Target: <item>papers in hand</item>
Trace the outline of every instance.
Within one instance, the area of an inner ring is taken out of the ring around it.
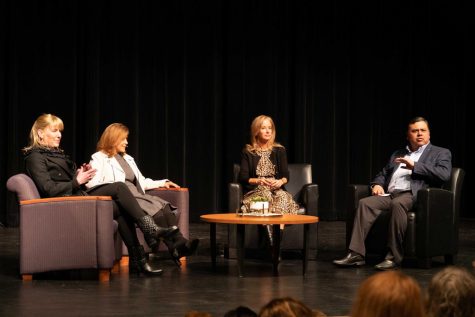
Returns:
[[[378,196],[390,196],[390,194],[388,193],[384,193],[386,194],[381,194]]]

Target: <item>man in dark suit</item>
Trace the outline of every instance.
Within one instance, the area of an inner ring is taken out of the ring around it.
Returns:
[[[440,186],[450,178],[452,166],[451,159],[451,152],[447,149],[435,146],[430,143],[430,133],[428,121],[422,117],[417,117],[409,121],[407,135],[408,147],[395,151],[391,156],[389,162],[370,184],[372,196],[361,199],[357,209],[348,253],[344,258],[332,261],[336,265],[342,267],[357,267],[365,264],[365,239],[376,218],[380,215],[382,210],[389,210],[391,215],[388,231],[388,251],[383,262],[377,264],[375,268],[381,270],[389,270],[397,268],[403,260],[403,242],[407,226],[407,212],[412,209],[413,205],[417,198],[417,194],[420,189],[436,186]]]

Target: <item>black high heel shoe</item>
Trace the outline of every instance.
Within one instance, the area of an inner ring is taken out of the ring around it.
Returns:
[[[178,247],[177,246],[178,252],[180,257],[189,256],[193,255],[196,251],[199,244],[199,239],[192,239],[194,240],[189,240],[185,243]]]
[[[170,254],[172,259],[177,266],[181,268],[181,263],[180,259],[186,256],[190,256],[194,254],[199,244],[199,239],[194,239],[190,241],[187,240],[185,243],[181,243],[175,244],[175,247],[169,249]]]
[[[165,239],[164,242],[165,243],[167,247],[171,258],[177,267],[181,267],[180,256],[175,243],[172,239]]]
[[[180,255],[179,254],[178,250],[175,248],[173,248],[169,250],[172,261],[174,262],[177,267],[181,267]]]
[[[138,276],[142,273],[146,275],[155,276],[161,275],[163,272],[163,270],[154,268],[149,264],[143,246],[139,245],[140,246],[134,246],[129,249],[129,274],[134,274]]]

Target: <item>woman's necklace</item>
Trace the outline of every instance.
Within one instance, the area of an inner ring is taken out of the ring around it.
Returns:
[[[263,145],[259,143],[257,144],[258,146],[259,151],[264,152],[269,150],[269,147],[267,143],[263,144]]]

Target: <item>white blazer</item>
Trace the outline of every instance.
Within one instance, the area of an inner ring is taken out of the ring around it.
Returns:
[[[85,185],[88,188],[107,183],[120,182],[125,182],[125,173],[124,171],[115,157],[109,157],[103,152],[100,151],[93,154],[91,157],[90,163],[92,167],[97,170],[95,176]],[[145,178],[140,171],[132,156],[126,154],[124,158],[130,166],[139,182],[141,187],[144,191],[155,188],[163,187],[168,179],[158,180],[153,180],[149,178]]]

